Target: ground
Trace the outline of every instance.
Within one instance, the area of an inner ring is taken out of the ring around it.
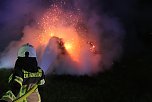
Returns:
[[[94,76],[74,76],[64,75],[60,76],[54,75],[50,75],[46,77],[46,84],[44,88],[40,90],[40,91],[42,98],[42,102],[152,102],[152,87],[151,89],[152,83],[151,85],[152,77],[152,66],[150,62],[150,60],[151,56],[146,54],[142,56],[134,56],[122,59],[120,62],[115,63],[112,69],[106,71]],[[11,71],[12,70],[6,69],[1,69],[0,72],[0,96],[2,96],[2,92],[4,92],[7,88],[7,79]]]

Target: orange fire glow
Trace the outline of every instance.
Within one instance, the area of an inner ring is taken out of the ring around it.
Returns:
[[[50,9],[46,12],[44,14],[38,22],[38,24],[42,32],[38,37],[37,35],[37,39],[41,45],[47,45],[47,44],[51,37],[55,37],[62,38],[64,41],[64,46],[66,50],[71,57],[74,61],[79,62],[81,52],[82,52],[84,45],[85,47],[84,43],[87,42],[85,38],[82,39],[79,35],[75,28],[75,27],[81,18],[80,18],[79,14],[75,14],[71,12],[67,12],[60,9],[56,6]]]
[[[39,44],[43,45],[47,45],[48,41],[53,37],[56,36],[54,37],[62,38],[64,41],[64,46],[68,53],[71,57],[73,60],[78,62],[80,57],[81,48],[82,46],[82,42],[84,42],[84,38],[83,40],[79,37],[77,32],[75,28],[75,26],[78,22],[80,18],[80,17],[71,12],[64,12],[56,6],[54,6],[54,7],[48,10],[41,18],[38,22],[38,24],[42,32],[38,37],[37,35],[37,41],[39,41]]]

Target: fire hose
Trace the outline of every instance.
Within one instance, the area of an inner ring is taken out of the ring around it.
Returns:
[[[21,102],[25,99],[31,94],[38,88],[38,83],[36,83],[31,89],[26,92],[28,93],[26,93],[22,96],[14,100],[13,102]]]
[[[40,80],[35,84],[34,85],[34,86],[28,90],[25,94],[19,97],[12,101],[15,102],[21,102],[33,93],[38,87],[39,83],[41,80]],[[61,50],[64,50],[63,43],[61,39],[59,39],[59,43],[58,41],[59,45],[59,47],[63,49]],[[41,79],[41,78],[40,77],[40,79]]]
[[[21,102],[25,99],[30,95],[37,89],[42,77],[42,75],[40,79],[36,84],[35,83],[33,87],[28,90],[25,94],[18,98],[13,101],[14,102]]]

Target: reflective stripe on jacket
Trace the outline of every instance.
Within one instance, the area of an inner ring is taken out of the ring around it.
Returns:
[[[14,73],[10,75],[10,76],[8,81],[9,85],[10,83],[12,88],[9,88],[13,90],[9,90],[3,95],[2,99],[8,101],[8,102],[12,102],[13,100],[22,96],[36,84],[38,83],[36,82],[39,82],[38,85],[43,85],[45,82],[44,78],[44,74],[43,70],[39,68],[37,72],[31,73],[33,72],[29,72],[23,69],[20,71],[15,72],[15,75]],[[35,90],[32,94],[22,101],[23,102],[41,102],[41,100],[38,90],[39,89]],[[21,86],[20,87],[19,89],[14,89],[15,85],[17,84]],[[20,90],[19,91],[16,95],[16,92],[15,94],[16,90]],[[13,82],[13,86],[12,84]],[[14,84],[15,82],[16,84]]]

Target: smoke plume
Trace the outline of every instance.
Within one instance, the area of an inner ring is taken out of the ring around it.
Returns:
[[[0,55],[0,67],[7,68],[13,68],[15,61],[17,57],[17,52],[19,48],[20,48],[22,44],[29,43],[33,45],[37,51],[39,66],[43,68],[46,73],[65,74],[78,75],[85,75],[85,74],[89,75],[94,74],[109,68],[112,66],[113,62],[119,59],[122,52],[122,43],[124,35],[124,31],[119,21],[120,20],[115,17],[108,16],[102,12],[97,11],[102,10],[92,5],[95,3],[90,1],[89,3],[87,0],[70,0],[72,1],[64,0],[53,0],[48,2],[44,1],[34,0],[15,0],[5,4],[10,5],[9,9],[11,13],[9,14],[8,8],[2,12],[1,10],[0,13],[4,14],[0,16],[0,17],[4,19],[1,23],[4,24],[4,33],[14,34],[10,36],[19,36],[19,39],[11,41],[10,43]]]

